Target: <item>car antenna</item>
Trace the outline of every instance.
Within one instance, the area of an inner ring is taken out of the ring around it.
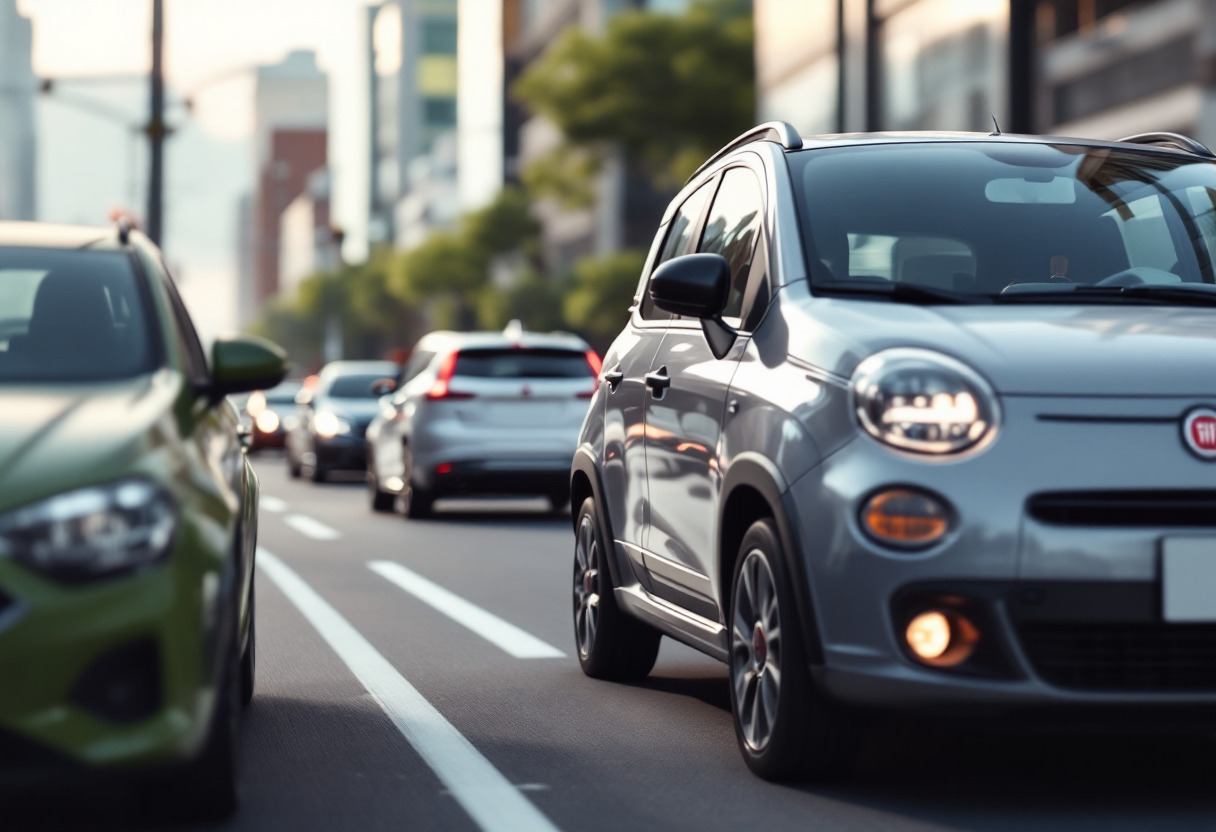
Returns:
[[[995,114],[990,112],[991,117],[994,125],[994,132],[990,133],[990,136],[1001,136],[1003,135],[996,117]]]

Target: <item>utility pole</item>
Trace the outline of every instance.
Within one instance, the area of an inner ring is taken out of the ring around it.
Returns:
[[[165,140],[168,132],[165,123],[165,96],[163,62],[163,0],[153,0],[152,53],[150,119],[146,129],[149,141],[150,171],[148,186],[148,203],[146,223],[146,232],[153,242],[160,246],[163,233],[164,153]]]

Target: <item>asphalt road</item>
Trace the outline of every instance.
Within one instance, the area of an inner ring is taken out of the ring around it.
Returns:
[[[360,484],[315,485],[287,479],[282,459],[265,455],[256,461],[264,495],[260,534],[264,554],[257,582],[259,687],[245,721],[245,806],[223,830],[520,830],[586,832],[593,830],[974,830],[978,832],[1081,830],[1216,830],[1216,738],[1102,738],[980,730],[980,724],[949,732],[909,720],[869,732],[851,774],[827,785],[774,785],[749,774],[735,747],[724,666],[666,639],[651,678],[639,684],[612,684],[585,678],[574,655],[568,586],[572,546],[569,516],[555,517],[529,505],[464,505],[424,522],[370,513]],[[69,800],[44,800],[0,810],[0,830],[158,829],[165,825],[127,795],[101,792]]]

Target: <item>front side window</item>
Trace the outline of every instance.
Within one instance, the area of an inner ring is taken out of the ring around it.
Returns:
[[[825,292],[869,293],[907,299],[938,297],[949,302],[1035,302],[1043,300],[1150,302],[1186,290],[1216,293],[1212,264],[1216,249],[1216,164],[1178,153],[1062,145],[930,142],[822,149],[791,154],[814,287]]]
[[[154,370],[158,361],[153,320],[147,306],[146,291],[127,253],[115,251],[67,250],[11,247],[0,249],[0,382],[96,381],[128,378]]]
[[[694,235],[697,224],[712,193],[712,183],[706,183],[686,199],[670,222],[665,242],[659,256],[654,265],[656,269],[663,263],[675,257],[693,252],[695,244]],[[669,320],[672,315],[655,307],[647,292],[643,292],[641,315],[644,320]]]
[[[698,251],[722,255],[730,263],[732,278],[728,299],[722,314],[726,319],[737,319],[741,316],[744,299],[763,216],[763,197],[759,181],[753,172],[746,168],[731,168],[725,173],[706,224]]]

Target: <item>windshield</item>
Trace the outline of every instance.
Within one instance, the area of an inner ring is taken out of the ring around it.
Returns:
[[[143,294],[129,256],[124,252],[0,247],[0,382],[89,381],[131,377],[154,369],[155,356]]]
[[[371,390],[371,385],[378,380],[391,377],[391,374],[357,374],[341,375],[334,378],[324,395],[332,398],[353,399],[360,399],[379,398]]]
[[[964,302],[1021,296],[1033,298],[1066,292],[1079,299],[1089,289],[1153,286],[1203,290],[1213,282],[1212,260],[1216,252],[1216,165],[1181,154],[1125,151],[1061,145],[974,143],[921,143],[818,149],[790,156],[815,286],[827,290],[953,294]]]

